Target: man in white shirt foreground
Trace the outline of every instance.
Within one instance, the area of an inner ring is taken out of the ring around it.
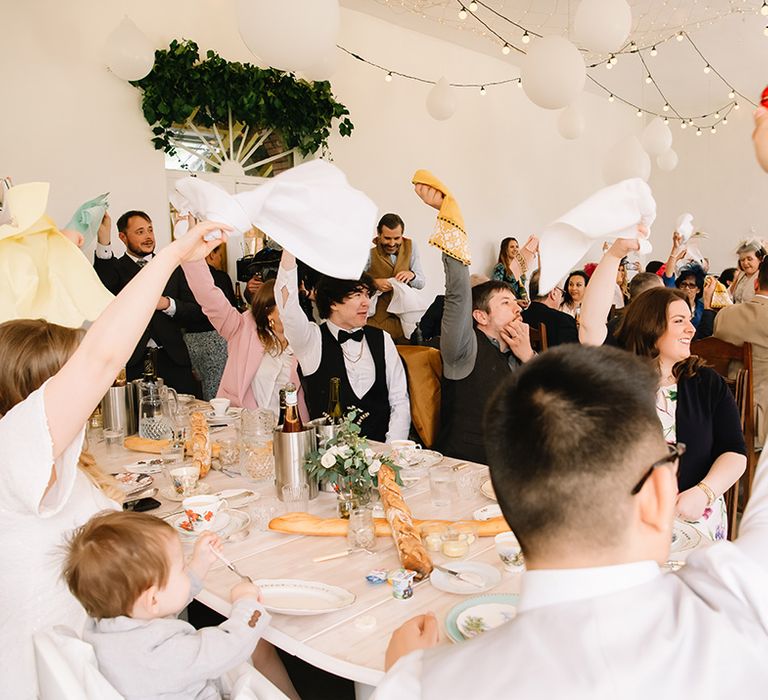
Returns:
[[[663,573],[657,564],[668,559],[675,507],[678,446],[670,449],[663,440],[654,400],[658,377],[651,365],[622,350],[571,345],[555,348],[525,364],[496,394],[486,413],[488,455],[493,483],[502,512],[521,543],[528,570],[523,574],[517,618],[462,645],[437,646],[437,622],[431,615],[413,618],[393,634],[385,659],[388,672],[377,689],[376,700],[418,698],[601,698],[763,698],[768,685],[768,481],[762,463],[737,542],[723,542],[691,552],[686,565],[676,573]]]
[[[329,384],[332,377],[340,378],[340,399],[343,409],[358,407],[368,415],[361,425],[362,433],[373,440],[388,441],[408,438],[410,424],[410,408],[406,377],[402,362],[392,339],[386,331],[366,325],[372,287],[372,280],[366,274],[359,280],[344,280],[322,276],[318,283],[316,293],[318,312],[326,321],[320,325],[310,322],[299,305],[296,258],[284,249],[275,285],[275,297],[285,335],[299,362],[308,410],[312,419],[320,418],[328,410]]]

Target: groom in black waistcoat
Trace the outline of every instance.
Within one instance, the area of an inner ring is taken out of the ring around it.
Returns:
[[[182,333],[182,327],[208,322],[201,308],[195,301],[180,267],[171,274],[149,324],[126,366],[126,373],[129,380],[140,377],[143,370],[143,360],[148,347],[156,347],[157,374],[164,379],[165,383],[181,393],[188,393],[201,397],[200,383],[193,376],[190,358]],[[109,247],[111,222],[107,213],[99,229],[94,264],[95,270],[103,284],[114,294],[118,294],[154,255],[155,239],[151,219],[143,211],[131,210],[119,217],[117,224],[120,239],[127,249],[122,257],[116,258]]]

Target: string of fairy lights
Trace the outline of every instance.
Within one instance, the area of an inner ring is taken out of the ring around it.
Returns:
[[[673,121],[683,129],[692,128],[698,137],[705,132],[717,134],[717,127],[728,125],[728,116],[740,107],[739,99],[755,107],[756,103],[737,89],[721,72],[716,69],[695,43],[687,31],[681,29],[644,46],[640,46],[633,40],[628,42],[619,50],[601,59],[586,63],[588,72],[604,66],[608,70],[613,70],[621,56],[635,57],[641,64],[645,73],[645,83],[652,86],[663,101],[662,111],[655,111],[618,94],[609,88],[589,72],[587,76],[591,83],[603,91],[611,103],[618,102],[634,109],[639,119],[645,116],[660,117],[666,125]],[[653,73],[646,58],[655,58],[663,45],[670,41],[687,42],[701,59],[703,72],[707,75],[712,74],[719,78],[727,90],[727,101],[714,110],[703,114],[682,114],[668,98]],[[458,19],[463,21],[469,18],[483,27],[486,33],[498,42],[502,55],[508,55],[513,51],[525,55],[525,48],[531,41],[543,37],[537,31],[505,15],[481,0],[456,0]],[[395,77],[434,85],[437,81],[389,68],[368,59],[340,45],[339,48],[353,58],[381,71],[385,81],[391,82]],[[463,83],[449,83],[451,88],[476,89],[482,97],[487,93],[487,88],[513,84],[522,89],[522,77],[501,80]],[[519,34],[519,40],[524,46],[518,46],[515,41],[503,35],[477,14],[481,7],[490,14],[514,28]],[[768,17],[768,0],[764,0],[759,10],[761,15]],[[768,37],[768,25],[764,31]]]

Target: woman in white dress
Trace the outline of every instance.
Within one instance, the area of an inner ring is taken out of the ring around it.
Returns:
[[[221,241],[205,241],[203,236],[224,226],[206,221],[158,253],[112,302],[86,333],[41,321],[10,321],[0,325],[0,498],[0,550],[3,554],[0,563],[0,666],[3,683],[2,696],[17,700],[38,697],[32,639],[37,630],[61,623],[81,632],[86,614],[60,579],[61,547],[69,533],[102,509],[119,507],[104,490],[110,487],[89,458],[81,458],[86,421],[130,356],[148,324],[168,277],[180,262],[201,259]]]

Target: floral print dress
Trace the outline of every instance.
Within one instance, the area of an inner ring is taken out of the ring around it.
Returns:
[[[671,446],[677,443],[676,431],[676,412],[678,392],[677,384],[660,387],[657,392],[656,403],[657,414],[661,423],[665,441]],[[702,517],[697,521],[688,521],[705,537],[713,541],[724,540],[727,535],[727,515],[724,497],[720,496],[710,506],[706,508]]]
[[[528,294],[525,286],[526,280],[526,275],[522,274],[519,281],[512,273],[507,270],[502,263],[498,263],[494,268],[492,272],[492,279],[498,281],[502,281],[510,285],[516,298],[524,302],[528,302]]]

